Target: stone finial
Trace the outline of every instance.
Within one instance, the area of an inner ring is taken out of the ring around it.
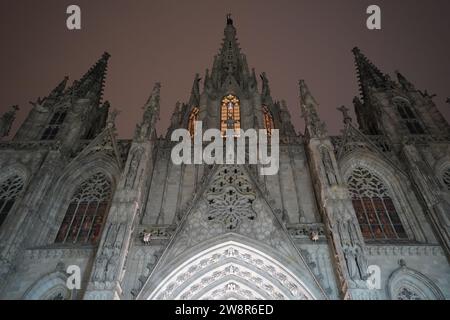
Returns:
[[[343,115],[344,124],[347,124],[352,122],[352,118],[350,116],[348,112],[350,110],[347,107],[343,106],[340,107],[336,109],[340,111],[341,111]]]
[[[233,14],[229,13],[226,15],[226,19],[227,25],[233,25],[232,15]]]
[[[311,137],[322,137],[326,136],[327,132],[326,126],[324,122],[320,118],[317,111],[318,104],[312,95],[309,89],[304,80],[300,80],[299,83],[300,95],[302,116],[305,120],[306,127],[308,132]]]
[[[121,111],[117,109],[113,109],[112,111],[108,113],[107,125],[110,129],[111,128],[115,127],[115,122],[117,117],[121,112]]]

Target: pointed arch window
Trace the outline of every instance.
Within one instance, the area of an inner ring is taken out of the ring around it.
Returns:
[[[191,112],[189,116],[188,125],[188,129],[190,133],[191,137],[193,137],[195,133],[195,122],[198,121],[199,108],[198,107],[194,107]]]
[[[61,126],[64,121],[68,111],[62,110],[59,111],[56,111],[52,117],[41,138],[41,140],[54,140]]]
[[[274,129],[274,124],[273,117],[269,110],[267,106],[263,106],[264,124],[267,131],[268,138],[269,136],[270,138],[272,134],[272,130]]]
[[[19,196],[23,189],[24,185],[24,181],[20,176],[16,175],[12,175],[7,179],[0,184],[0,226],[2,225],[13,206],[16,201],[17,197]]]
[[[221,128],[222,136],[225,137],[226,135],[226,129],[230,129],[235,131],[235,136],[237,136],[240,128],[240,103],[239,99],[235,96],[230,94],[222,99],[221,112]]]
[[[445,172],[443,173],[442,180],[444,184],[444,185],[449,192],[450,190],[450,168],[447,168]]]
[[[79,244],[95,244],[98,242],[101,230],[105,221],[106,215],[109,209],[112,192],[111,183],[103,173],[96,173],[90,178],[83,182],[73,195],[54,243]]]
[[[393,102],[396,106],[402,120],[402,121],[408,129],[411,134],[425,134],[425,132],[421,124],[408,102],[403,100],[404,99],[400,99]]]
[[[348,179],[348,185],[352,198],[353,205],[359,222],[363,237],[368,240],[392,240],[407,239],[407,236],[400,220],[393,202],[388,190],[380,179],[374,174],[365,168],[357,167]]]

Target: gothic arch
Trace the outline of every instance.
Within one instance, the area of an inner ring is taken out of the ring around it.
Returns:
[[[437,161],[434,167],[434,172],[436,177],[440,184],[440,185],[444,192],[450,192],[450,156],[446,156]]]
[[[441,300],[445,299],[442,293],[435,283],[422,273],[406,266],[405,261],[400,261],[401,266],[392,273],[389,278],[387,284],[386,291],[388,299],[397,300]]]
[[[9,209],[5,218],[3,219],[0,218],[0,227],[11,224],[11,213],[15,212],[22,199],[29,181],[30,174],[28,169],[24,165],[20,164],[13,164],[5,167],[7,168],[2,169],[0,175],[0,186],[8,181],[8,179],[14,179],[11,182],[15,183],[16,192],[14,201],[13,205]],[[0,209],[2,209],[2,205],[0,203]],[[0,194],[0,201],[2,198]],[[17,185],[18,182],[21,185]],[[18,187],[21,190],[17,190]]]
[[[412,191],[410,182],[407,176],[403,172],[398,170],[375,154],[359,150],[355,150],[344,157],[339,163],[344,181],[347,182],[348,178],[357,167],[363,167],[374,173],[384,184],[392,198],[394,205],[397,210],[401,222],[410,240],[414,239],[420,242],[426,242],[425,232],[423,231],[422,226],[417,217],[419,213],[413,214],[418,210],[413,210],[411,203],[417,201]]]
[[[24,181],[24,185],[27,185],[29,181],[30,173],[28,169],[25,165],[17,163],[13,164],[3,167],[0,173],[0,182],[3,181],[8,178],[12,175],[17,175],[21,177]]]
[[[293,270],[296,270],[294,265],[277,254],[252,240],[236,234],[228,234],[197,246],[178,256],[170,263],[164,263],[164,267],[150,277],[149,281],[144,287],[138,298],[151,300],[168,299],[182,300],[187,299],[226,299],[230,298],[243,299],[276,299],[311,300],[322,295],[313,293],[309,288],[314,288],[314,285],[306,285]]]
[[[44,276],[34,283],[26,292],[23,297],[24,300],[66,300],[71,298],[71,293],[68,289],[66,283],[67,279],[67,275],[60,271],[57,271]]]
[[[60,176],[49,194],[46,202],[50,204],[43,210],[39,211],[43,213],[48,213],[48,217],[40,216],[40,219],[44,224],[49,229],[47,233],[43,232],[46,238],[39,241],[48,242],[52,242],[55,238],[66,212],[73,194],[82,183],[96,173],[103,173],[111,183],[112,195],[114,195],[120,174],[120,170],[114,160],[107,156],[102,154],[95,154],[81,159],[64,170],[64,173]]]

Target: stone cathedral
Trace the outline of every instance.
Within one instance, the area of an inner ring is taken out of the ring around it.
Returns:
[[[157,137],[155,129],[160,107],[160,83],[155,84],[131,140],[119,139],[116,133],[115,120],[118,114],[103,97],[109,54],[105,52],[82,78],[69,84],[67,77],[45,97],[32,103],[32,109],[14,136],[7,140],[18,106],[14,107],[0,118],[0,196],[0,299],[126,299],[130,300],[177,299],[384,299],[405,300],[450,299],[450,127],[427,92],[418,89],[398,72],[395,80],[381,71],[357,48],[353,49],[361,93],[354,100],[355,120],[342,106],[344,129],[341,135],[331,137],[318,114],[319,105],[303,80],[299,82],[300,107],[305,124],[304,135],[295,132],[286,103],[273,98],[266,73],[256,76],[240,49],[232,19],[228,15],[221,49],[202,79],[196,74],[188,102],[176,104],[166,136]],[[195,133],[194,121],[201,121],[203,128],[267,130],[269,138],[274,129],[279,129],[280,167],[276,175],[259,175],[258,165],[174,164],[171,160],[171,132],[180,127]],[[71,265],[80,267],[80,288],[69,289],[67,282]]]

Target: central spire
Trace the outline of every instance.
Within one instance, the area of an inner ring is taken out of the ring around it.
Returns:
[[[355,47],[352,51],[354,55],[357,72],[359,80],[360,89],[364,100],[366,100],[369,94],[371,88],[379,89],[382,88],[386,88],[389,84],[389,77],[383,73],[361,52],[359,48]]]
[[[226,25],[224,31],[224,37],[222,47],[219,52],[215,57],[211,77],[216,83],[218,87],[222,85],[226,78],[233,76],[237,83],[241,85],[248,74],[248,67],[245,56],[241,52],[236,35],[236,29],[231,18],[231,14],[227,14],[226,19]]]

